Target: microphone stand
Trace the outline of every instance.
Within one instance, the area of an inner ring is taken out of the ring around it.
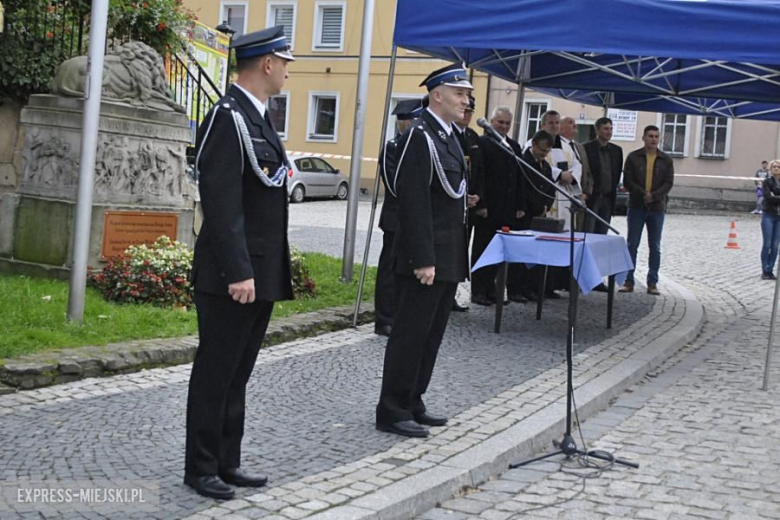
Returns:
[[[569,200],[570,222],[570,239],[569,252],[570,268],[568,318],[567,327],[568,331],[566,347],[567,377],[567,397],[566,430],[561,441],[553,441],[556,451],[523,461],[510,464],[508,468],[512,469],[562,454],[569,458],[576,455],[581,456],[587,456],[624,465],[633,468],[639,468],[638,464],[613,457],[609,454],[599,452],[579,450],[572,434],[573,386],[573,346],[575,334],[577,306],[579,287],[574,275],[574,246],[575,242],[574,227],[576,213],[580,211],[599,220],[615,233],[620,234],[617,230],[584,205],[580,199],[572,196],[554,182],[549,179],[520,157],[511,149],[504,139],[498,140],[499,134],[488,131],[486,134],[496,141],[501,149],[512,156],[518,165],[532,172],[551,186],[559,193]]]

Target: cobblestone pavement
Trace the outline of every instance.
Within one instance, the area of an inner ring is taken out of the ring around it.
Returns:
[[[405,440],[373,430],[373,411],[379,390],[384,342],[366,326],[262,350],[248,392],[248,414],[243,459],[244,466],[269,472],[271,485],[261,497],[246,489],[238,495],[264,505],[241,513],[245,518],[278,512],[286,518],[301,517],[429,467],[453,453],[473,445],[508,426],[506,403],[518,395],[517,386],[526,384],[522,401],[525,414],[560,396],[559,380],[565,333],[565,299],[548,303],[543,321],[534,320],[532,307],[514,304],[506,307],[503,333],[491,335],[492,309],[473,308],[469,314],[453,315],[427,401],[430,408],[454,418],[449,426],[427,440]],[[102,379],[93,379],[0,397],[0,518],[177,518],[208,509],[215,518],[250,504],[237,499],[214,509],[215,502],[196,495],[182,485],[184,417],[189,365]],[[639,293],[615,308],[614,329],[604,330],[605,294],[591,294],[581,300],[577,351],[602,352],[599,363],[617,359],[611,352],[623,350],[628,325],[667,326],[682,314],[674,299],[658,299]],[[18,499],[19,487],[45,487],[40,481],[62,485],[70,483],[150,488],[151,504],[145,509],[103,505],[82,508],[24,503]],[[643,338],[644,342],[664,332],[660,326]]]
[[[641,464],[638,470],[621,467],[584,468],[558,457],[508,471],[475,489],[468,489],[418,518],[425,520],[476,518],[494,520],[521,518],[575,519],[780,518],[779,474],[780,456],[775,448],[780,442],[780,366],[772,366],[770,391],[761,390],[774,283],[760,280],[759,252],[761,241],[758,219],[748,217],[669,215],[665,227],[661,286],[665,274],[693,289],[706,308],[707,320],[700,336],[617,400],[609,409],[585,421],[581,429],[590,449],[601,449]],[[740,250],[724,250],[730,220],[736,220]],[[644,243],[639,255],[647,255]]]
[[[343,249],[345,234],[345,224],[348,204],[344,201],[307,201],[302,204],[290,204],[289,238],[291,244],[304,251],[318,251],[339,258],[343,257]],[[358,209],[355,243],[355,252],[354,259],[355,263],[362,263],[371,208],[371,201],[361,199]],[[382,244],[382,231],[377,228],[381,206],[381,201],[377,208],[369,256],[369,265],[377,265]]]

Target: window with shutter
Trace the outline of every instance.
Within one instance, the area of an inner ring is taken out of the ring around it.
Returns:
[[[278,26],[280,25],[284,27],[284,34],[292,48],[294,26],[295,8],[293,5],[278,5],[272,7],[273,11],[273,25]]]
[[[341,4],[318,4],[317,9],[317,18],[315,44],[315,49],[341,50],[343,45],[343,35],[344,25],[345,5]]]

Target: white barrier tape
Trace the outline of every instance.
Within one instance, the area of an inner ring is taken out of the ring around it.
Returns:
[[[675,173],[675,177],[683,177],[704,178],[717,179],[740,180],[745,180],[754,181],[762,179],[755,177],[746,177],[728,176],[708,175],[686,174],[679,174]]]
[[[303,155],[316,157],[323,158],[336,159],[351,160],[351,156],[349,155],[328,154],[320,153],[316,153],[296,151],[287,151],[287,154],[293,156],[299,156]],[[362,161],[378,162],[378,158],[363,157]]]
[[[707,178],[711,179],[740,180],[754,181],[759,180],[757,177],[748,177],[728,176],[710,175],[688,174],[677,174],[676,172],[675,177]],[[345,155],[317,153],[298,151],[287,151],[287,154],[293,156],[303,156],[303,155],[323,158],[336,159],[351,160],[351,155]],[[378,158],[367,157],[363,157],[362,160],[372,162],[378,162]]]

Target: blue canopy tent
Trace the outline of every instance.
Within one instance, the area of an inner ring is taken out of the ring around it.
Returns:
[[[386,94],[381,146],[386,142],[387,115],[391,98],[397,46],[464,65],[519,84],[519,106],[524,88],[528,87],[578,102],[631,110],[711,115],[780,121],[780,0],[397,0],[394,40]],[[379,189],[379,171],[377,167],[371,216],[353,324],[357,319]]]
[[[580,102],[635,110],[700,114],[780,121],[780,0],[397,0],[394,40],[387,91],[381,144],[385,142],[386,123],[398,46],[480,70],[519,84],[518,105],[522,102],[523,88],[529,87]],[[378,168],[371,217],[353,325],[356,324],[377,200],[379,173]],[[763,388],[767,390],[780,282],[776,284]]]
[[[581,102],[637,110],[705,114],[773,120],[780,120],[780,1],[774,0],[505,0],[490,2],[471,0],[398,0],[393,44],[450,61],[461,61],[471,67],[531,88]]]

